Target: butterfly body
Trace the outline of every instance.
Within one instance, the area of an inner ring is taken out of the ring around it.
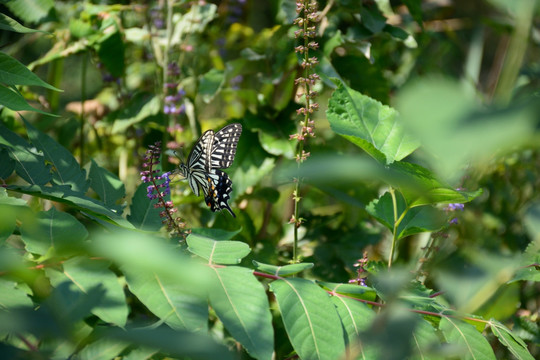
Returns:
[[[181,163],[178,170],[181,175],[187,179],[190,186],[195,195],[199,196],[202,189],[206,203],[213,212],[220,210],[227,209],[234,218],[236,216],[228,204],[229,195],[232,190],[232,182],[226,173],[220,170],[228,168],[232,163],[234,159],[239,138],[242,131],[242,125],[235,123],[226,126],[216,133],[212,130],[206,131],[198,140],[191,151],[189,155],[186,163]]]

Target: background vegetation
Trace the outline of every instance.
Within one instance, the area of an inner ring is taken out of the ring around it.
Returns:
[[[537,0],[277,1],[234,0],[214,1],[97,1],[7,0],[0,4],[0,331],[0,357],[16,359],[113,359],[216,358],[387,359],[415,358],[530,359],[539,357],[540,258],[539,145],[539,8]],[[233,122],[243,126],[234,164],[226,171],[234,183],[230,204],[236,215],[211,211],[176,173],[168,183],[162,172],[173,172],[205,129],[218,129]]]

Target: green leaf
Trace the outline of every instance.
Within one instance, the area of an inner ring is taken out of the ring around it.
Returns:
[[[215,96],[223,85],[225,78],[223,70],[214,69],[212,69],[202,76],[199,82],[199,93],[202,97],[203,101],[208,104]]]
[[[497,293],[499,297],[503,285],[512,279],[514,272],[520,265],[520,257],[516,255],[512,256],[504,255],[498,255],[492,252],[483,251],[476,247],[470,247],[463,243],[460,250],[466,255],[466,259],[452,258],[453,261],[449,260],[439,262],[433,274],[439,290],[445,292],[445,298],[449,299],[456,309],[464,313],[472,313],[476,311],[483,305],[494,300],[493,296]]]
[[[217,7],[215,4],[210,4],[198,5],[198,4],[190,7],[188,12],[181,16],[178,14],[173,19],[174,31],[171,40],[171,45],[180,45],[185,40],[184,37],[188,34],[194,34],[203,32],[207,25],[216,17]]]
[[[528,350],[527,345],[520,337],[514,334],[506,327],[498,321],[491,319],[490,321],[491,329],[494,334],[499,340],[517,359],[522,360],[533,360],[534,358]]]
[[[397,240],[410,235],[425,232],[431,232],[440,230],[445,224],[445,220],[440,211],[430,206],[424,206],[408,209],[402,196],[398,193],[395,194],[396,202],[396,212],[397,218],[394,218],[394,206],[391,193],[387,192],[380,198],[373,200],[366,208],[367,212],[374,217],[385,226],[393,233],[395,223],[403,216],[397,228]],[[402,215],[406,210],[406,215]]]
[[[524,222],[526,227],[527,232],[533,241],[534,242],[540,245],[540,202],[536,201],[531,204],[527,207],[525,214]]]
[[[9,154],[10,158],[15,161],[15,172],[24,180],[31,184],[42,185],[50,181],[51,177],[50,171],[50,167],[45,165],[44,161],[42,156],[38,155],[31,151],[31,146],[21,137],[5,127],[4,125],[0,123],[0,147],[3,146]]]
[[[347,344],[351,349],[353,353],[358,354],[356,358],[367,359],[377,358],[376,350],[365,341],[361,341],[360,337],[361,333],[369,329],[375,317],[375,312],[362,302],[353,299],[337,296],[332,296],[331,299],[336,308],[341,320],[346,337]]]
[[[277,136],[271,133],[264,131],[259,131],[259,140],[264,150],[273,155],[279,156],[283,155],[286,159],[293,159],[295,154],[295,146],[293,142],[289,140],[287,135],[283,134],[279,134],[282,136]]]
[[[57,117],[60,116],[54,114],[43,111],[30,106],[24,97],[19,93],[0,84],[0,104],[14,111],[30,111],[37,112],[41,114]]]
[[[122,271],[125,275],[130,291],[153,313],[174,329],[178,330],[201,331],[207,332],[208,314],[208,307],[204,289],[197,287],[190,286],[185,283],[179,282],[175,279],[155,273],[151,273],[144,269],[129,267],[123,267]]]
[[[158,352],[156,349],[148,348],[144,347],[140,347],[135,349],[134,349],[122,357],[122,360],[147,360],[152,358],[152,356]]]
[[[333,293],[341,294],[360,299],[374,301],[377,295],[376,291],[373,288],[365,286],[361,286],[353,284],[331,283],[332,282],[317,281],[317,284],[330,291]]]
[[[125,196],[125,188],[123,182],[118,179],[118,177],[106,169],[100,166],[92,159],[89,174],[89,178],[91,181],[91,187],[98,195],[105,205],[121,213],[122,206],[117,205],[117,201]]]
[[[79,353],[77,358],[81,360],[107,360],[114,359],[129,345],[125,342],[114,339],[104,337],[97,340],[85,346]]]
[[[51,294],[46,300],[46,304],[53,314],[60,314],[61,320],[67,323],[76,325],[91,314],[93,309],[98,305],[105,295],[106,290],[100,285],[94,286],[82,292],[76,283],[66,280],[56,285]]]
[[[414,330],[412,342],[414,351],[414,356],[413,354],[412,359],[434,359],[432,360],[441,359],[441,360],[446,358],[443,356],[436,356],[436,354],[433,354],[433,349],[436,349],[440,344],[440,340],[438,337],[436,330],[430,323],[423,319],[422,319],[417,322]]]
[[[240,263],[242,259],[252,251],[247,244],[237,241],[216,241],[202,236],[191,234],[186,239],[189,251],[207,260],[211,263],[218,264],[236,264]]]
[[[38,22],[47,16],[49,12],[53,9],[54,5],[54,0],[18,0],[16,1],[9,1],[5,2],[5,6],[6,6],[19,18],[20,18],[26,22],[34,23]]]
[[[435,172],[451,183],[457,181],[469,165],[482,164],[491,160],[495,154],[501,154],[507,151],[513,151],[521,145],[526,146],[533,139],[535,119],[535,111],[532,107],[516,106],[512,108],[486,108],[461,84],[453,80],[434,77],[413,82],[401,91],[396,100],[396,106],[402,116],[403,123],[411,133],[417,136],[426,152],[429,163]]]
[[[214,285],[211,290],[209,299],[211,305],[226,328],[237,341],[241,343],[250,355],[257,359],[272,359],[274,348],[274,333],[272,325],[272,317],[268,300],[264,287],[253,275],[251,270],[239,267],[212,268],[214,275]]]
[[[386,18],[382,14],[377,6],[368,6],[364,5],[359,8],[359,12],[361,17],[362,24],[370,31],[374,34],[376,34],[382,31],[386,24]]]
[[[39,131],[27,121],[23,118],[27,131],[29,137],[33,145],[42,152],[46,160],[52,164],[53,168],[53,182],[59,185],[68,185],[75,191],[85,193],[88,188],[88,182],[86,179],[86,171],[80,168],[79,164],[70,152],[49,136]]]
[[[463,203],[470,202],[481,194],[482,190],[471,191],[457,190],[453,188],[448,184],[437,179],[431,171],[419,165],[405,162],[396,162],[387,166],[388,173],[385,177],[387,182],[399,189],[409,207],[414,207],[423,205],[434,204]]]
[[[129,127],[142,121],[151,116],[158,114],[160,111],[160,100],[158,96],[150,96],[147,94],[137,93],[123,109],[120,113],[116,114],[111,132],[114,134],[124,133]]]
[[[422,1],[420,0],[403,0],[403,2],[408,9],[410,14],[420,27],[423,28],[423,21],[422,10],[421,5],[422,7]]]
[[[406,134],[395,110],[348,87],[336,79],[337,88],[330,98],[327,113],[328,119],[333,130],[358,146],[380,162],[389,164],[402,159],[411,153],[418,147],[418,142]]]
[[[32,301],[26,292],[20,288],[17,287],[17,283],[15,282],[0,278],[0,309],[5,310],[9,310],[13,308],[26,306],[30,307],[33,306]]]
[[[278,3],[278,13],[276,17],[276,19],[282,20],[280,21],[285,24],[289,24],[293,22],[296,18],[298,15],[296,11],[296,7],[295,4],[289,1],[285,0],[279,0]]]
[[[50,268],[45,270],[54,286],[59,286],[62,282],[67,281],[71,282],[76,285],[76,289],[82,293],[86,293],[92,288],[98,286],[102,286],[105,291],[105,295],[92,311],[97,316],[105,322],[114,324],[118,326],[123,326],[126,324],[128,312],[125,295],[122,287],[116,276],[109,268],[109,262],[96,259],[91,259],[84,257],[76,257],[68,260],[63,263],[63,271],[54,270]]]
[[[156,199],[150,200],[147,196],[147,190],[148,184],[142,182],[138,187],[131,201],[130,210],[130,215],[127,216],[128,221],[135,226],[135,228],[148,231],[157,231],[163,226],[161,217],[160,216],[161,209],[154,206],[158,200]]]
[[[198,235],[216,240],[229,240],[240,233],[243,230],[241,229],[234,231],[228,231],[220,229],[208,228],[192,228],[191,231],[192,234]]]
[[[12,235],[17,225],[17,220],[23,222],[30,221],[34,221],[34,214],[25,200],[8,196],[6,189],[0,186],[0,214],[3,214],[0,217],[0,242],[2,242],[10,236]]]
[[[0,179],[6,180],[9,176],[11,176],[13,172],[15,169],[15,161],[10,157],[8,152],[6,149],[0,148],[0,163],[4,166],[0,167]]]
[[[41,32],[46,34],[50,34],[47,32],[28,28],[20,24],[20,23],[6,15],[0,13],[0,30],[4,30],[16,32],[21,33],[30,33]]]
[[[206,360],[213,360],[217,359],[224,360],[232,360],[233,358],[228,350],[224,345],[218,344],[209,336],[198,333],[193,333],[186,331],[176,331],[165,326],[162,326],[157,328],[129,329],[108,328],[98,333],[103,338],[109,338],[116,339],[122,342],[127,342],[137,346],[158,349],[166,354],[175,358],[183,358]]]
[[[166,243],[163,237],[153,237],[148,234],[133,230],[124,230],[93,237],[90,249],[95,256],[107,258],[114,262],[119,268],[134,269],[156,274],[161,278],[171,278],[177,283],[182,283],[193,287],[197,287],[204,291],[209,283],[208,274],[209,269],[199,261],[185,255],[179,246]]]
[[[35,222],[24,222],[21,226],[21,231],[22,239],[26,245],[26,248],[29,252],[44,255],[52,248],[56,251],[62,253],[68,250],[79,250],[83,245],[83,241],[87,238],[88,233],[85,227],[74,217],[67,213],[58,211],[55,207],[51,207],[48,211],[41,211],[36,215]]]
[[[459,346],[461,349],[460,359],[489,360],[495,360],[496,358],[489,343],[481,333],[477,331],[475,327],[463,321],[453,318],[443,317],[439,323],[439,327],[448,343]]]
[[[96,217],[109,223],[112,223],[125,228],[132,229],[133,227],[130,223],[100,202],[84,195],[78,192],[74,192],[66,186],[40,186],[36,185],[30,186],[9,185],[8,190],[31,195],[67,204],[88,214]]]
[[[281,315],[288,335],[292,345],[301,359],[337,359],[344,355],[345,349],[344,336],[341,322],[335,307],[326,292],[312,282],[301,278],[289,278],[275,281],[270,284],[270,289],[274,292]]]
[[[261,263],[254,260],[252,262],[257,270],[269,274],[282,277],[283,276],[287,276],[299,273],[305,270],[312,268],[315,265],[312,263],[303,263],[291,264],[282,266],[278,266],[267,264]]]
[[[118,78],[124,76],[125,64],[125,48],[122,36],[116,28],[116,25],[109,25],[104,33],[107,35],[100,39],[97,45],[97,53],[99,58],[111,75]]]
[[[12,57],[0,51],[0,83],[7,85],[16,85],[39,86],[52,90],[62,92],[62,90],[50,85],[42,80],[24,65]]]
[[[275,166],[275,158],[264,157],[264,159],[257,158],[256,162],[253,158],[258,155],[250,154],[246,160],[234,173],[232,179],[234,186],[234,192],[237,194],[243,194],[248,188],[257,184],[273,170]]]
[[[510,283],[522,280],[527,281],[540,282],[540,271],[539,267],[540,261],[540,240],[537,240],[530,243],[527,247],[521,259],[521,266],[517,270],[512,280],[509,281]]]

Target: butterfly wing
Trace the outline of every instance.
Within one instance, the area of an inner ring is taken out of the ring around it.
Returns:
[[[181,164],[180,171],[187,179],[194,194],[198,197],[201,189],[204,195],[206,203],[213,212],[226,209],[235,217],[235,215],[228,203],[232,189],[232,182],[227,174],[219,169],[224,169],[229,167],[233,162],[242,128],[241,124],[235,123],[226,126],[216,133],[212,130],[206,131],[198,140],[191,151],[188,157],[187,164]]]
[[[207,181],[208,185],[205,194],[205,201],[212,211],[215,212],[223,209],[227,209],[233,217],[236,217],[228,203],[232,189],[232,182],[226,173],[218,169],[212,169],[210,173],[207,174]]]
[[[214,135],[210,152],[210,164],[211,168],[222,169],[228,168],[232,163],[235,157],[237,146],[242,130],[241,124],[234,123],[224,127]]]
[[[196,196],[200,196],[200,190],[201,188],[205,194],[207,191],[208,183],[206,175],[209,170],[209,161],[211,145],[214,139],[214,130],[208,130],[200,137],[189,154],[187,162],[187,168],[185,176],[188,180],[190,186],[193,192]]]

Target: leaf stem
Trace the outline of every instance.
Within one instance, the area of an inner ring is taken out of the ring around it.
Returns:
[[[397,202],[395,194],[395,190],[391,187],[389,191],[392,199],[393,210],[394,214],[394,221],[392,233],[392,241],[390,253],[388,261],[388,268],[391,268],[393,260],[397,238],[398,223],[397,206]]]
[[[86,89],[86,77],[87,67],[88,53],[84,52],[83,54],[81,74],[81,103],[80,120],[79,139],[80,153],[80,163],[83,167],[85,160],[85,137],[86,135],[84,131],[85,113]]]

